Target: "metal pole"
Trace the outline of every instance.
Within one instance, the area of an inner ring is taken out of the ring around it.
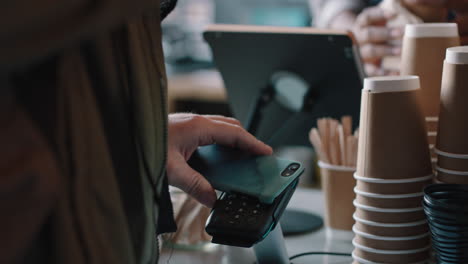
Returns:
[[[282,232],[280,224],[278,223],[274,230],[272,230],[268,236],[264,240],[257,244],[253,246],[257,261],[257,264],[290,264],[289,259],[285,244],[285,241]]]

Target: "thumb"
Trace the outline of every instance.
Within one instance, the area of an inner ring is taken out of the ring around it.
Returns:
[[[208,181],[199,173],[190,167],[185,160],[181,155],[177,155],[168,161],[167,172],[168,176],[169,184],[179,188],[194,198],[198,201],[206,206],[212,208],[217,198],[216,194],[214,190]]]

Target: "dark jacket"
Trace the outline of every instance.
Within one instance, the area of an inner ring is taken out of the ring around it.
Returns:
[[[40,1],[25,0],[10,2],[0,9],[0,210],[0,263],[156,263],[158,254],[156,235],[157,222],[169,219],[167,226],[172,228],[173,224],[167,190],[167,180],[164,176],[167,131],[166,80],[161,43],[159,1],[141,0],[91,1],[87,0],[67,1]],[[161,206],[170,217],[161,215]]]

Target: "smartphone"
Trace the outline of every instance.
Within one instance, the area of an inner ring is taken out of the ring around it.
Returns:
[[[255,156],[241,150],[225,147],[218,145],[211,145],[198,148],[189,161],[190,165],[204,176],[216,190],[230,193],[235,192],[258,198],[260,202],[270,204],[298,177],[303,173],[304,169],[300,162],[283,159],[273,156]]]
[[[212,236],[213,243],[242,247],[249,247],[261,241],[274,229],[293,194],[298,184],[299,176],[303,173],[304,169],[300,163],[271,156],[253,156],[239,150],[214,145],[200,148],[189,162],[193,167],[205,176],[215,189],[223,191],[212,209],[205,228],[206,232]]]

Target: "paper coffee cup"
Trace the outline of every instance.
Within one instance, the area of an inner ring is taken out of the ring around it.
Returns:
[[[434,183],[437,184],[449,184],[447,183],[442,181],[436,176],[434,179]]]
[[[468,184],[468,171],[461,171],[449,170],[444,168],[438,167],[436,167],[437,179],[440,181],[444,183],[453,184]]]
[[[420,77],[421,81],[421,93],[419,94],[424,116],[438,116],[439,112],[440,92],[440,86],[442,74],[442,66],[447,48],[460,45],[460,41],[456,23],[425,23],[423,24],[410,24],[406,25],[402,48],[401,75],[416,75]]]
[[[433,132],[428,132],[428,141],[429,145],[435,146],[435,145],[437,141],[437,135],[436,131],[431,131]],[[431,147],[430,148],[431,150]]]
[[[468,89],[465,88],[468,86],[468,46],[461,47],[455,47],[447,49],[446,58],[444,64],[442,81],[439,122],[439,126],[437,138],[436,148],[444,152],[464,154],[468,153],[468,137],[466,136],[468,132],[468,122],[464,119],[468,114],[468,107],[465,106],[468,99]]]
[[[433,176],[431,171],[431,173],[425,176],[421,177],[412,178],[397,180],[393,180],[381,179],[369,177],[364,177],[360,176],[355,173],[354,177],[357,181],[356,185],[356,189],[363,192],[379,194],[387,194],[391,195],[398,194],[409,194],[418,193],[423,191],[424,187],[432,183]]]
[[[412,250],[379,250],[363,246],[353,242],[355,248],[352,254],[353,258],[357,260],[362,263],[367,263],[360,260],[369,261],[376,263],[396,264],[407,263],[427,263],[430,257],[429,251],[430,247]]]
[[[364,177],[372,177],[384,179],[400,179],[411,178],[415,175],[427,175],[432,173],[431,165],[425,126],[425,120],[421,112],[417,98],[419,91],[419,78],[415,76],[392,76],[390,77],[374,77],[365,79],[361,102],[360,126],[357,167],[357,174]]]
[[[426,219],[421,220],[416,222],[402,223],[383,223],[372,221],[362,219],[354,215],[355,222],[355,228],[363,232],[379,236],[399,237],[412,236],[429,232],[429,228]]]
[[[355,242],[363,246],[369,247],[382,250],[404,250],[417,249],[429,246],[430,244],[430,233],[428,232],[412,236],[402,237],[394,237],[379,236],[371,234],[366,233],[359,230],[354,227],[353,230],[356,235],[354,239]]]
[[[440,167],[450,170],[461,171],[468,171],[468,154],[466,158],[462,156],[456,154],[439,151],[440,150],[435,149],[434,151],[437,155],[437,166]]]
[[[426,116],[425,118],[426,124],[426,128],[428,132],[437,132],[438,128],[438,116]]]
[[[356,198],[357,203],[374,207],[387,208],[406,208],[417,207],[421,206],[423,198],[423,192],[408,194],[391,195],[387,194],[387,195],[363,192],[355,188]]]
[[[325,223],[327,227],[334,229],[351,231],[354,223],[352,216],[355,210],[353,203],[355,196],[353,189],[356,184],[356,181],[353,176],[355,168],[331,165],[320,161],[318,164],[321,172],[322,180],[322,187],[325,198]]]
[[[416,222],[425,219],[425,215],[423,211],[423,207],[394,209],[372,207],[356,203],[355,200],[354,204],[356,208],[355,215],[359,218],[370,221],[385,223],[397,223]]]

